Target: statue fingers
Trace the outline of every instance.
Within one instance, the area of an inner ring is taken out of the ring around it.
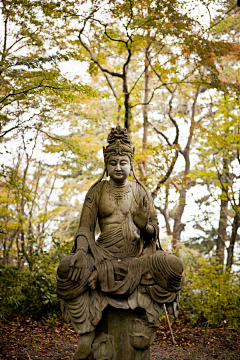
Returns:
[[[72,275],[71,280],[76,281],[76,279],[75,279],[78,273],[79,269],[78,268],[74,268],[73,274]]]
[[[81,277],[81,268],[78,268],[76,273],[75,280],[76,281],[80,279]]]
[[[74,265],[76,261],[75,255],[77,254],[74,254],[71,258],[70,263],[70,267],[74,267]]]
[[[86,268],[81,268],[79,273],[79,277],[82,278],[84,277],[85,269]]]
[[[70,265],[70,269],[68,274],[68,278],[71,278],[73,273],[74,268],[72,268],[74,267]]]
[[[97,285],[96,281],[93,280],[89,282],[89,285],[92,290],[95,290],[96,289],[96,285]]]

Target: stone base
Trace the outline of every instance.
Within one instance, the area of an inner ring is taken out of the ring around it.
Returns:
[[[145,310],[138,308],[134,310],[127,310],[119,309],[109,306],[104,310],[102,318],[95,331],[95,338],[92,345],[92,349],[91,353],[86,360],[150,360],[150,346],[155,337],[156,332],[158,327],[151,324],[147,321]]]

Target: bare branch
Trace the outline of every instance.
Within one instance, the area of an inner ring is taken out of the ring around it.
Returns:
[[[117,73],[109,70],[105,68],[100,64],[98,60],[95,59],[92,52],[85,42],[82,39],[82,34],[85,28],[86,22],[89,19],[86,19],[84,23],[84,25],[80,31],[78,37],[83,47],[86,49],[90,56],[92,61],[96,64],[97,64],[99,68],[100,68],[102,72],[105,72],[111,75],[116,77],[123,78],[124,75],[122,74]]]
[[[141,78],[145,71],[145,69],[144,69],[139,76],[131,88],[129,92],[130,95],[135,88],[137,84]],[[139,106],[137,105],[143,105],[139,103],[140,104],[137,104],[131,107]]]
[[[172,147],[173,143],[172,145],[171,143],[167,137],[163,132],[156,128],[156,126],[154,126],[148,119],[148,122],[157,133],[162,136],[170,147]]]
[[[11,46],[10,45],[6,51],[6,53],[10,53],[8,52],[18,43],[22,40],[27,38],[27,36],[23,36],[21,37],[14,42],[13,43]],[[23,45],[16,50],[18,50],[27,45]]]
[[[4,101],[10,97],[19,96],[17,95],[25,94],[31,91],[41,88],[43,88],[55,90],[67,91],[70,89],[66,88],[62,88],[50,85],[43,85],[43,82],[47,79],[42,79],[40,83],[37,85],[33,87],[29,88],[26,89],[18,92],[12,93],[10,93],[7,95],[1,100],[0,99],[0,104],[1,104],[5,102]],[[3,104],[2,109],[5,105]]]
[[[111,40],[111,41],[118,42],[122,43],[126,45],[129,40],[129,38],[126,42],[125,40],[112,38],[107,32],[107,27],[108,25],[103,23],[98,19],[94,19],[92,20],[97,22],[104,27],[105,31],[104,29],[104,33],[107,37],[107,38]]]
[[[114,88],[113,88],[112,84],[109,79],[108,75],[104,72],[104,74],[103,72],[104,76],[106,79],[109,86],[112,91],[113,95],[114,96],[117,101],[118,99],[118,97],[116,93]]]
[[[161,185],[165,183],[170,176],[172,172],[175,165],[176,161],[178,157],[179,151],[177,148],[175,151],[175,154],[172,161],[170,166],[168,170],[161,180],[158,183],[156,187],[151,194],[153,199],[155,199],[159,190],[160,190]]]
[[[178,125],[176,121],[173,117],[171,113],[172,109],[172,103],[175,92],[177,88],[177,85],[176,85],[174,90],[172,91],[171,96],[169,103],[169,108],[168,115],[171,121],[175,127],[176,131],[176,134],[173,144],[178,144],[179,136],[179,129]]]
[[[28,119],[21,122],[17,123],[17,125],[12,127],[12,128],[9,129],[4,131],[5,132],[0,133],[0,138],[5,136],[8,133],[20,127],[25,123],[31,121],[35,116],[35,114],[33,115]]]
[[[154,96],[156,91],[160,89],[163,85],[163,84],[159,86],[154,89],[152,93],[150,99],[149,97],[149,101],[145,102],[138,103],[130,106],[132,107],[130,108],[134,108],[134,107],[142,105],[142,106],[147,105],[149,105],[153,99]],[[130,92],[129,93],[130,95]]]
[[[41,166],[42,164],[40,160],[38,163],[38,167],[36,183],[35,185],[34,194],[31,205],[29,213],[29,221],[28,232],[30,236],[32,232],[32,223],[33,211],[36,198],[38,194],[38,190],[40,179],[40,172]]]
[[[7,15],[4,21],[4,41],[2,55],[2,61],[3,61],[5,56],[7,43],[7,29],[8,17]]]
[[[186,175],[189,171],[190,169],[190,163],[189,154],[190,148],[192,141],[194,133],[195,125],[195,117],[197,100],[200,93],[201,86],[199,86],[197,90],[195,95],[194,100],[192,107],[192,111],[191,122],[188,139],[187,142],[185,149],[181,152],[185,159],[186,163],[185,167],[185,171]]]
[[[225,20],[225,16],[229,14],[233,9],[237,8],[237,5],[235,5],[231,8],[226,12],[225,12],[224,16],[219,19],[219,21],[218,21],[212,25],[210,26],[210,30],[211,29],[216,26],[222,21]]]
[[[146,55],[149,63],[152,69],[158,78],[163,84],[170,93],[172,93],[173,92],[169,86],[165,83],[163,83],[161,75],[158,73],[151,63],[151,60],[148,53]]]
[[[113,95],[115,98],[117,102],[119,100],[116,92],[112,85],[112,84],[107,74],[105,73],[103,73],[111,90],[112,90]],[[121,104],[118,104],[118,115],[117,120],[119,123],[120,119],[120,112],[122,107]]]

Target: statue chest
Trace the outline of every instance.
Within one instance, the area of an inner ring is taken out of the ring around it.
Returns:
[[[103,189],[100,199],[99,204],[98,214],[99,214],[101,218],[103,218],[115,216],[119,216],[124,217],[129,213],[132,201],[132,190],[131,188],[123,189],[113,189],[109,186],[105,186]]]

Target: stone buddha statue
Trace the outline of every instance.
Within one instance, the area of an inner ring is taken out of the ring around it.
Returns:
[[[116,317],[115,325],[119,317],[128,318],[123,324],[123,331],[126,336],[128,351],[133,352],[127,359],[138,358],[136,354],[140,352],[140,358],[148,359],[148,355],[141,357],[144,351],[149,348],[158,326],[158,319],[162,312],[164,303],[169,313],[177,315],[179,304],[179,292],[181,288],[183,266],[181,260],[175,256],[163,251],[159,243],[159,232],[157,216],[151,196],[148,190],[137,178],[134,171],[134,149],[131,144],[127,130],[119,126],[112,129],[108,137],[108,145],[103,149],[104,155],[105,168],[102,176],[90,189],[87,194],[83,206],[78,230],[75,237],[75,241],[71,254],[60,262],[57,274],[57,292],[60,299],[63,316],[67,321],[71,321],[73,327],[80,336],[74,359],[114,359],[119,360],[123,358],[124,353],[119,354],[119,342],[116,338],[116,329],[111,332],[110,325],[106,328],[107,318],[106,311],[111,308],[111,319]],[[99,237],[95,239],[95,229],[97,220],[101,231]],[[117,311],[126,311],[122,316],[118,315]],[[134,180],[128,179],[131,173]],[[105,180],[105,175],[110,178]]]

